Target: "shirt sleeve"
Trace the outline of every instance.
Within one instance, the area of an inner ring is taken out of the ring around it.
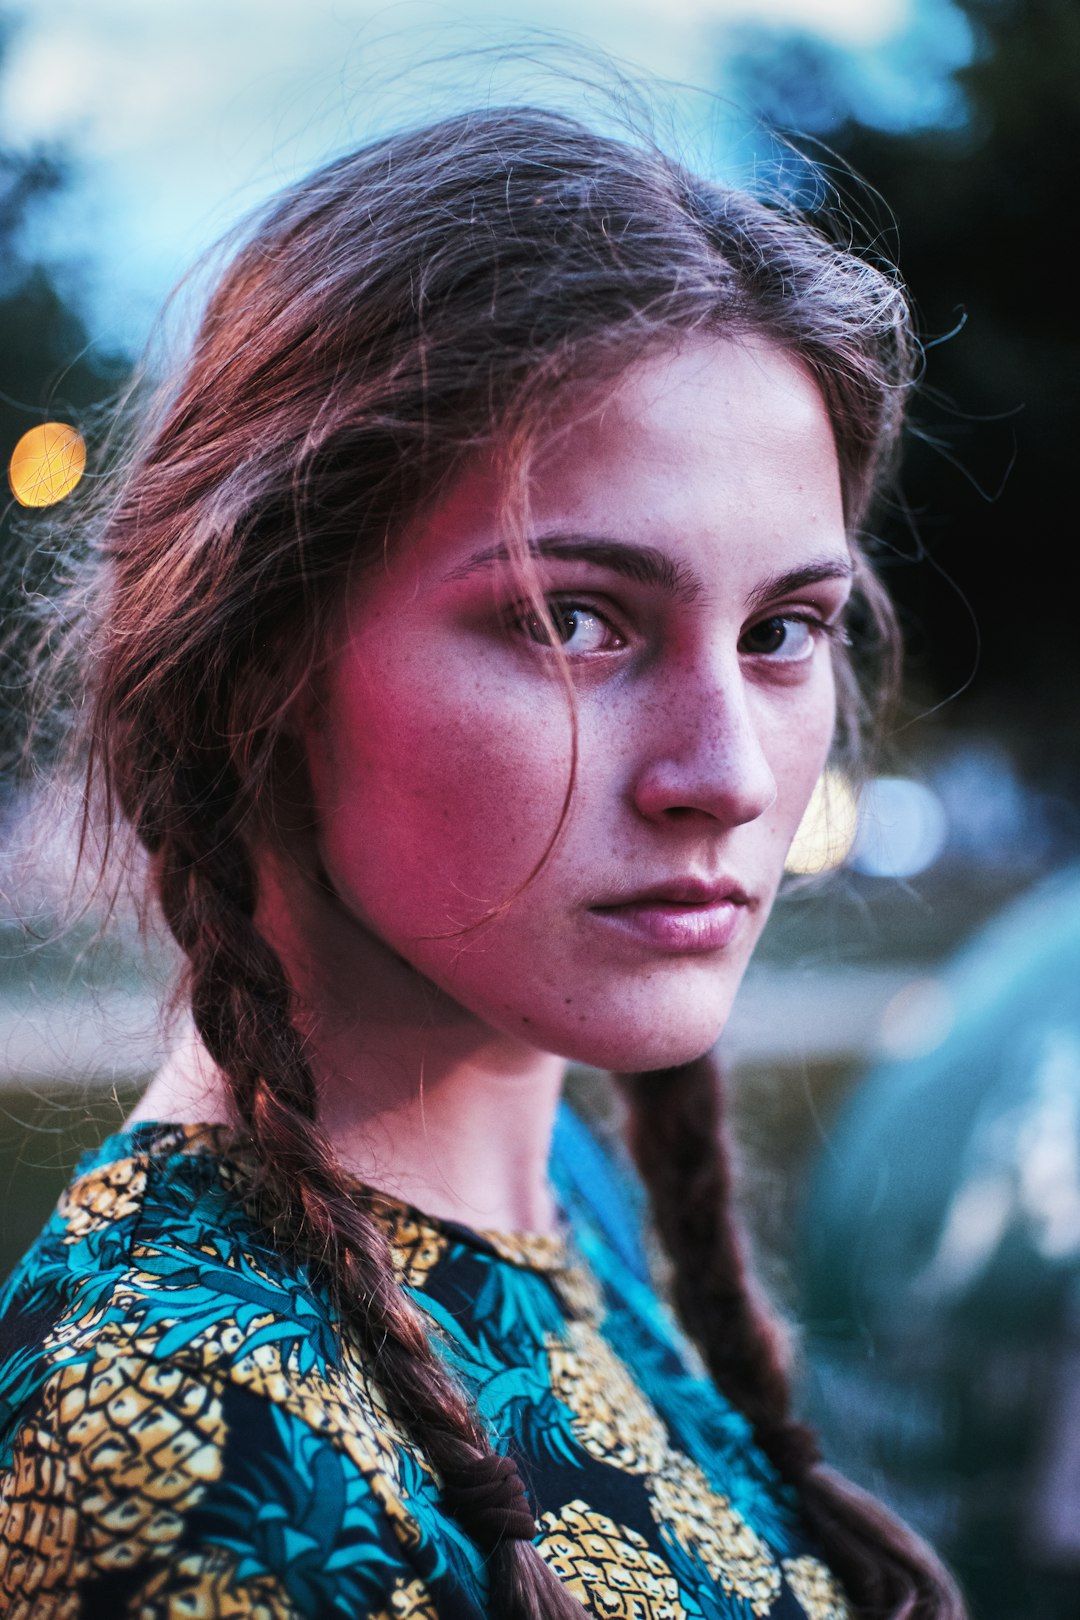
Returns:
[[[435,1616],[423,1583],[370,1480],[314,1426],[223,1377],[140,1354],[136,1346],[99,1342],[95,1349],[56,1366],[16,1430],[10,1467],[0,1483],[0,1610],[12,1620],[160,1620],[178,1615],[298,1620],[337,1613],[360,1617]]]

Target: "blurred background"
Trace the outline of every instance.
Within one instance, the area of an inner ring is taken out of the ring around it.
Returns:
[[[843,782],[830,782],[796,847],[790,893],[777,909],[723,1044],[744,1152],[748,1223],[775,1294],[804,1324],[803,1398],[836,1462],[897,1505],[959,1569],[978,1620],[1075,1620],[1080,1604],[1080,778],[1077,610],[1072,605],[1074,394],[1080,346],[1067,243],[1080,133],[1080,9],[1070,0],[566,0],[435,5],[276,0],[83,0],[78,9],[0,4],[0,453],[10,473],[0,531],[0,752],[0,1273],[35,1234],[80,1148],[115,1127],[162,1046],[156,1003],[170,963],[138,946],[128,921],[99,938],[94,912],[70,919],[66,835],[46,826],[24,758],[29,702],[23,670],[33,630],[25,612],[57,567],[46,527],[57,499],[79,500],[107,468],[107,412],[171,287],[241,212],[330,153],[376,132],[473,102],[536,95],[602,119],[612,111],[609,53],[657,108],[658,133],[694,164],[739,182],[779,184],[814,208],[838,192],[864,245],[899,261],[917,306],[927,359],[899,490],[877,524],[880,564],[900,607],[908,650],[906,691],[879,773],[855,805]],[[175,307],[166,341],[180,339],[198,298],[198,280]],[[595,1105],[595,1081],[577,1076],[580,1097]]]

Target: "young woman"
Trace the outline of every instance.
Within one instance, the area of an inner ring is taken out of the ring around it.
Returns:
[[[789,1410],[782,1339],[745,1274],[729,1194],[717,1088],[707,1059],[774,898],[788,845],[829,753],[853,755],[870,708],[853,672],[888,659],[890,622],[856,539],[896,441],[911,370],[906,305],[894,281],[783,210],[696,179],[662,156],[538,110],[468,115],[356,151],[286,192],[259,221],[212,296],[189,357],[152,412],[98,530],[82,635],[90,701],[82,723],[89,797],[138,835],[153,897],[186,958],[192,1029],[122,1132],[88,1159],[5,1294],[0,1586],[10,1616],[468,1617],[954,1617],[960,1600],[930,1554],[877,1506],[829,1473]],[[615,1072],[680,1326],[652,1290],[632,1190],[558,1099],[568,1060]]]

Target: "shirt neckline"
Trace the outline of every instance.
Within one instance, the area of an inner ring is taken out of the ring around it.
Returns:
[[[432,1215],[417,1206],[354,1178],[350,1178],[371,1204],[373,1214],[385,1226],[399,1227],[403,1223],[481,1250],[522,1269],[544,1274],[557,1274],[579,1269],[581,1261],[572,1252],[572,1239],[566,1218],[560,1215],[562,1230],[555,1234],[474,1227],[456,1220]],[[127,1156],[129,1150],[193,1156],[201,1152],[223,1161],[246,1156],[244,1138],[236,1128],[225,1123],[143,1120],[110,1136],[94,1155],[99,1165],[109,1157]]]

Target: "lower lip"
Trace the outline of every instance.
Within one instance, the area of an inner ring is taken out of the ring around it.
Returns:
[[[746,906],[735,901],[722,900],[703,904],[681,904],[670,902],[646,901],[605,908],[593,908],[593,916],[651,947],[676,953],[704,953],[724,948],[730,944],[740,924]]]

